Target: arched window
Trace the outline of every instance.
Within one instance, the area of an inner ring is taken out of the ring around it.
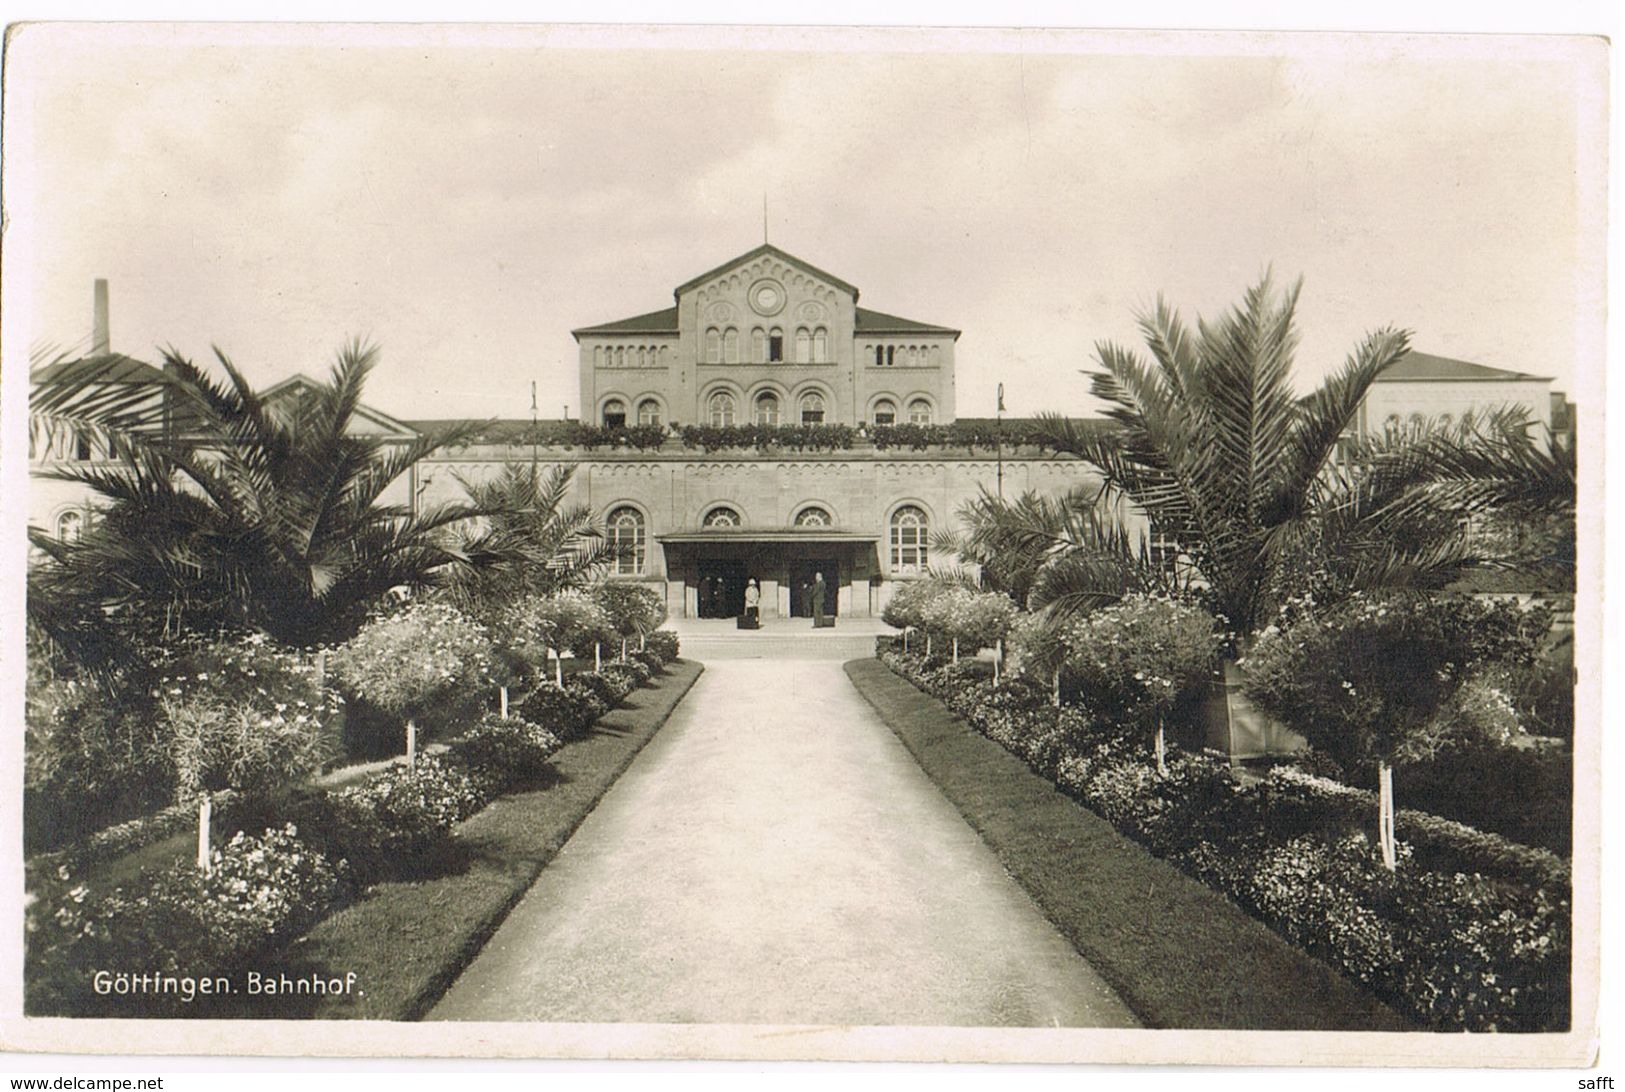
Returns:
[[[638,424],[645,426],[657,426],[661,424],[661,413],[659,403],[653,398],[641,401],[638,406]]]
[[[768,362],[780,362],[784,360],[784,335],[781,328],[775,327],[770,330],[768,340]]]
[[[613,509],[606,517],[606,532],[610,545],[618,552],[612,568],[615,575],[636,576],[643,575],[646,555],[646,540],[644,518],[638,510],[629,506]]]
[[[794,518],[794,525],[798,527],[829,527],[833,522],[829,512],[824,508],[814,505],[802,509]]]
[[[727,427],[735,424],[736,410],[736,405],[734,397],[726,391],[718,391],[712,395],[708,401],[708,409],[709,423],[714,427]]]
[[[780,401],[777,395],[771,392],[764,392],[757,397],[755,405],[755,424],[766,426],[776,426],[780,424],[781,418],[781,408]]]
[[[885,363],[889,366],[895,365],[896,361],[896,348],[893,346],[887,346],[885,352]]]
[[[877,425],[894,425],[896,421],[896,404],[888,399],[883,399],[875,403],[873,410],[873,422]]]
[[[604,426],[610,428],[623,428],[626,424],[626,404],[618,399],[612,399],[604,403],[602,414]]]
[[[890,523],[891,567],[893,572],[915,573],[924,571],[927,565],[927,542],[929,530],[928,519],[924,511],[916,506],[906,505],[894,511]]]
[[[875,366],[884,366],[886,362],[885,353],[885,347],[877,345],[873,348],[874,358],[873,362]]]
[[[807,392],[801,396],[799,404],[801,424],[818,424],[823,422],[825,411],[825,402],[823,396],[816,392]]]
[[[765,362],[767,358],[767,340],[765,331],[760,327],[754,327],[751,333],[751,362]]]
[[[702,524],[705,528],[728,527],[737,527],[742,525],[741,517],[735,509],[723,505],[712,509],[705,514]]]
[[[82,536],[84,525],[84,518],[82,512],[70,510],[61,514],[57,519],[56,530],[56,536],[58,540],[65,543],[78,541]]]
[[[739,331],[733,327],[728,327],[724,335],[724,359],[726,363],[734,364],[739,362]]]
[[[705,340],[705,363],[721,363],[721,333],[716,327],[706,329]]]
[[[827,329],[823,327],[817,327],[813,335],[813,361],[823,362],[828,360],[828,336]]]
[[[909,403],[908,410],[909,423],[919,425],[929,425],[932,420],[932,409],[930,403],[922,398],[913,400]]]
[[[809,363],[812,359],[811,349],[812,345],[810,332],[805,327],[801,327],[796,330],[795,339],[795,362],[800,363]]]
[[[598,346],[593,349],[593,358],[595,367],[600,367],[604,366],[604,347]]]

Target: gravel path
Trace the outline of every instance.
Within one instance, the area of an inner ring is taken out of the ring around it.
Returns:
[[[1049,923],[851,686],[838,661],[737,660],[712,663],[667,724],[574,835],[429,1018],[457,1020],[986,1026],[1137,1026],[1126,1007]]]

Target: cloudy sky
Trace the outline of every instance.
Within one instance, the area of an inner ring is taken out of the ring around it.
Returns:
[[[1135,312],[1163,293],[1189,315],[1221,311],[1269,266],[1282,281],[1302,276],[1300,373],[1305,382],[1335,366],[1366,331],[1388,324],[1409,328],[1421,350],[1555,377],[1563,390],[1597,369],[1603,127],[1602,45],[1578,39],[811,31],[447,30],[243,27],[30,28],[12,43],[7,129],[8,319],[27,328],[22,344],[88,345],[93,278],[111,281],[113,347],[151,360],[162,344],[202,357],[217,343],[257,381],[322,370],[347,336],[370,337],[384,350],[368,401],[397,417],[528,416],[533,379],[546,417],[577,411],[573,328],[669,306],[674,285],[760,243],[765,192],[772,242],[859,286],[864,306],[960,328],[960,413],[989,415],[1001,380],[1012,412],[1091,409],[1082,377],[1099,339],[1136,343]]]

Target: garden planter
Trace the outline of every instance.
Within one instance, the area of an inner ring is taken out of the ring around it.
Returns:
[[[1228,658],[1221,661],[1220,672],[1204,705],[1205,736],[1204,745],[1227,756],[1234,763],[1268,756],[1295,754],[1308,748],[1304,739],[1258,709],[1245,694],[1245,673],[1237,661]]]

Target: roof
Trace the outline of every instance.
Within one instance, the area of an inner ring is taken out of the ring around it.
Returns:
[[[676,335],[679,331],[677,307],[673,307],[651,312],[594,326],[579,328],[570,332],[577,338],[585,334],[627,334],[648,333]]]
[[[121,354],[104,354],[69,360],[58,360],[29,374],[31,383],[54,382],[66,376],[94,376],[101,383],[151,383],[164,381],[164,374],[158,367]]]
[[[860,291],[854,286],[801,259],[765,242],[758,247],[723,263],[678,286],[674,291],[674,297],[740,264],[751,261],[761,256],[770,254],[851,294],[856,301]]]
[[[1551,378],[1531,374],[1495,368],[1474,363],[1411,350],[1378,376],[1376,382],[1447,381],[1490,381],[1511,382],[1522,381],[1551,382]]]
[[[961,331],[946,327],[924,323],[876,311],[856,307],[855,332],[859,334],[892,333],[924,333],[953,335],[956,339]]]
[[[301,373],[296,373],[258,392],[262,402],[271,403],[290,397],[297,397],[317,388],[319,384],[311,378]],[[368,422],[387,434],[399,436],[415,431],[408,424],[363,403],[355,405],[353,416]]]

